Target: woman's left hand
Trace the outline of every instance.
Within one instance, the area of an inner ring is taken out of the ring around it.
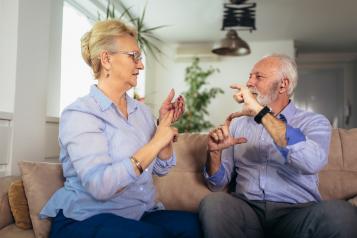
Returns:
[[[174,113],[171,124],[172,123],[176,122],[182,115],[184,112],[185,105],[184,98],[180,95],[173,103],[172,101],[175,95],[175,93],[174,89],[171,89],[171,90],[164,102],[163,102],[161,107],[159,111],[159,120],[160,122],[169,111],[174,110]]]

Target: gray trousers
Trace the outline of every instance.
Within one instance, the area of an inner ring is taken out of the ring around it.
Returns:
[[[222,192],[215,192],[204,198],[200,204],[199,211],[199,217],[201,221],[204,234],[206,238],[224,238],[233,237],[242,238],[246,237],[251,238],[274,237],[291,238],[328,238],[332,237],[347,238],[357,238],[357,209],[347,202],[342,200],[328,201],[299,204],[282,203],[263,201],[251,201],[230,195],[230,194]]]

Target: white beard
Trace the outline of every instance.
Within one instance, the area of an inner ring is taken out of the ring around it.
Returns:
[[[257,95],[256,99],[260,105],[261,104],[263,106],[267,106],[276,100],[278,96],[278,87],[279,83],[277,82],[278,83],[274,83],[269,90],[269,93],[266,95],[262,95],[255,87],[249,88],[250,92]]]

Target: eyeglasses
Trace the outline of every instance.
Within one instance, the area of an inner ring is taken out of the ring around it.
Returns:
[[[112,54],[114,54],[118,53],[119,54],[124,54],[130,56],[135,63],[137,63],[142,60],[142,58],[141,53],[140,53],[136,51],[117,51]]]

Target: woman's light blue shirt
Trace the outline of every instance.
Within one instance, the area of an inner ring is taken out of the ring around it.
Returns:
[[[169,169],[176,164],[175,154],[168,160],[162,160],[155,158],[151,165],[138,177],[135,172],[129,157],[150,141],[156,131],[155,120],[149,108],[126,95],[127,103],[128,119],[116,108],[115,104],[93,84],[88,95],[78,99],[66,108],[61,115],[59,133],[60,155],[65,181],[64,187],[60,188],[50,199],[40,213],[40,217],[55,217],[61,208],[65,217],[77,220],[83,220],[94,215],[102,213],[112,213],[124,217],[138,220],[144,212],[163,208],[162,204],[155,201],[155,190],[152,178],[152,173],[161,176],[167,174]]]

